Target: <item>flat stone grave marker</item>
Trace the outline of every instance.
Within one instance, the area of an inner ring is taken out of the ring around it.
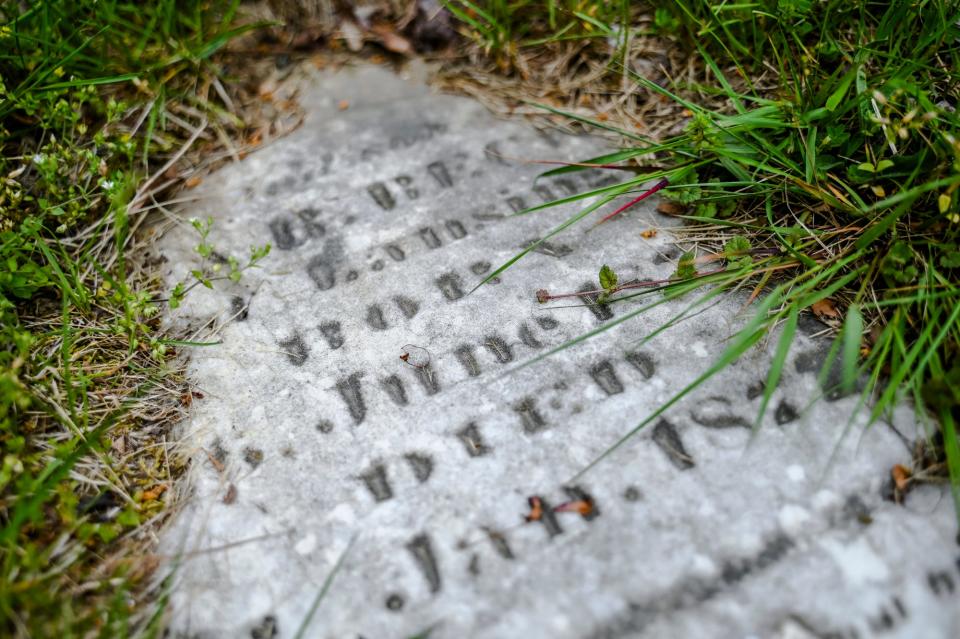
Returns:
[[[304,632],[305,637],[612,637],[960,637],[960,555],[953,507],[946,487],[921,486],[899,506],[882,497],[892,466],[909,462],[913,442],[923,434],[908,406],[866,430],[854,396],[814,402],[826,343],[802,334],[756,436],[751,431],[776,340],[765,341],[583,475],[579,471],[707,368],[750,314],[743,297],[722,296],[644,344],[643,338],[685,309],[693,298],[665,303],[573,348],[506,375],[521,363],[639,307],[587,299],[539,305],[534,292],[593,289],[600,264],[610,264],[623,279],[669,279],[679,253],[669,229],[675,223],[646,204],[586,234],[581,224],[550,240],[491,283],[469,293],[487,273],[584,206],[584,202],[515,217],[524,208],[609,184],[618,174],[594,170],[535,180],[544,167],[508,158],[583,160],[610,148],[593,137],[540,133],[522,123],[497,120],[471,100],[439,95],[374,66],[315,76],[300,89],[308,120],[301,129],[207,178],[185,215],[215,219],[211,238],[219,255],[245,256],[251,245],[273,243],[271,256],[239,282],[191,296],[170,322],[221,324],[219,345],[191,349],[190,375],[204,398],[195,400],[183,433],[194,452],[190,496],[162,539],[174,576],[170,613],[174,637],[295,637],[341,556],[344,561]],[[196,235],[186,222],[169,232],[161,243],[171,283],[196,266]]]

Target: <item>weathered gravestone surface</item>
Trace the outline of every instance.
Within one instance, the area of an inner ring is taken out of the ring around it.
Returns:
[[[907,463],[918,429],[908,408],[865,432],[859,417],[843,437],[856,397],[807,404],[820,393],[815,376],[826,346],[805,335],[796,346],[759,434],[749,440],[774,342],[757,348],[575,482],[569,478],[707,367],[745,316],[742,298],[725,298],[639,348],[638,341],[685,306],[670,303],[555,357],[505,377],[510,368],[636,307],[570,303],[538,306],[534,291],[593,288],[597,267],[607,262],[624,278],[668,278],[676,267],[668,220],[644,206],[586,235],[580,226],[545,245],[490,285],[466,294],[485,274],[577,209],[568,207],[512,218],[514,210],[607,183],[609,173],[590,172],[534,182],[539,166],[506,161],[503,156],[579,160],[605,149],[596,139],[540,134],[520,123],[498,121],[469,100],[438,95],[377,68],[364,68],[316,78],[302,89],[309,118],[301,130],[209,178],[186,215],[216,219],[211,239],[221,254],[244,255],[254,243],[275,246],[263,269],[247,274],[241,284],[194,296],[174,321],[221,321],[222,345],[192,350],[191,375],[201,393],[184,434],[194,446],[193,494],[164,537],[164,551],[176,568],[170,620],[176,637],[293,637],[350,539],[356,539],[304,637],[410,637],[432,628],[431,637],[956,637],[960,631],[960,555],[952,506],[946,489],[921,487],[901,507],[883,499],[883,483],[894,463]],[[163,240],[172,281],[196,264],[194,235],[186,223]],[[592,512],[551,512],[552,507],[590,497]],[[540,496],[544,515],[524,524],[530,496]],[[647,228],[663,228],[653,240],[640,237]]]

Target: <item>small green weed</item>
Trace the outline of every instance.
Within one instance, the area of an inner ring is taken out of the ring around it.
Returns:
[[[153,565],[140,552],[150,544],[144,525],[161,521],[167,505],[164,495],[182,469],[181,461],[167,455],[167,431],[191,397],[173,362],[177,344],[162,333],[158,316],[159,283],[131,255],[149,198],[162,198],[163,186],[151,186],[150,174],[180,151],[203,122],[225,130],[237,123],[219,99],[208,98],[208,88],[220,82],[212,56],[230,38],[250,27],[234,28],[237,1],[132,3],[109,0],[23,2],[1,0],[0,5],[0,634],[7,636],[130,636],[143,628],[145,588]],[[244,263],[228,258],[226,277],[234,278],[265,255],[262,249]],[[222,268],[204,262],[197,273],[208,285]]]

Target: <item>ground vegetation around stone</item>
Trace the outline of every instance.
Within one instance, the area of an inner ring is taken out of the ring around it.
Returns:
[[[632,181],[597,194],[626,202],[666,179],[664,212],[688,219],[673,292],[698,289],[698,279],[753,292],[765,305],[765,319],[734,343],[742,349],[780,325],[787,336],[811,312],[834,327],[842,388],[858,387],[880,417],[904,396],[913,401],[929,423],[929,443],[889,472],[898,495],[926,482],[958,481],[960,466],[955,427],[960,389],[958,308],[960,133],[957,117],[958,8],[955,2],[762,2],[752,9],[686,0],[655,8],[634,3],[557,0],[518,2],[273,2],[263,3],[4,2],[0,7],[0,612],[0,631],[14,636],[87,635],[117,636],[158,630],[165,599],[163,584],[151,584],[155,526],[169,515],[182,467],[169,431],[201,395],[181,378],[183,335],[167,333],[157,319],[161,308],[234,279],[269,259],[264,247],[230,256],[206,239],[206,221],[197,220],[198,267],[169,291],[161,285],[146,219],[187,200],[208,169],[234,160],[296,128],[301,116],[296,95],[285,92],[283,77],[301,62],[328,68],[356,56],[393,66],[421,56],[440,66],[435,85],[476,97],[498,114],[535,117],[541,126],[606,131],[626,149],[592,163],[618,166]],[[633,294],[623,273],[602,271],[599,257],[590,274],[609,303]],[[548,296],[571,292],[560,283],[535,282]],[[791,340],[783,338],[775,360],[783,364]],[[777,364],[765,387],[776,388]]]

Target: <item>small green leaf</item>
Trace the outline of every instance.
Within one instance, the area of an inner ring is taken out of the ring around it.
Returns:
[[[881,172],[888,168],[894,166],[894,162],[889,159],[884,159],[879,161],[876,165],[876,172]]]
[[[695,265],[695,256],[693,252],[688,251],[683,254],[678,261],[677,269],[675,274],[677,278],[686,280],[697,276],[697,271]]]
[[[608,266],[604,264],[601,268],[599,274],[599,279],[600,287],[609,292],[617,286],[618,278],[615,272]]]

